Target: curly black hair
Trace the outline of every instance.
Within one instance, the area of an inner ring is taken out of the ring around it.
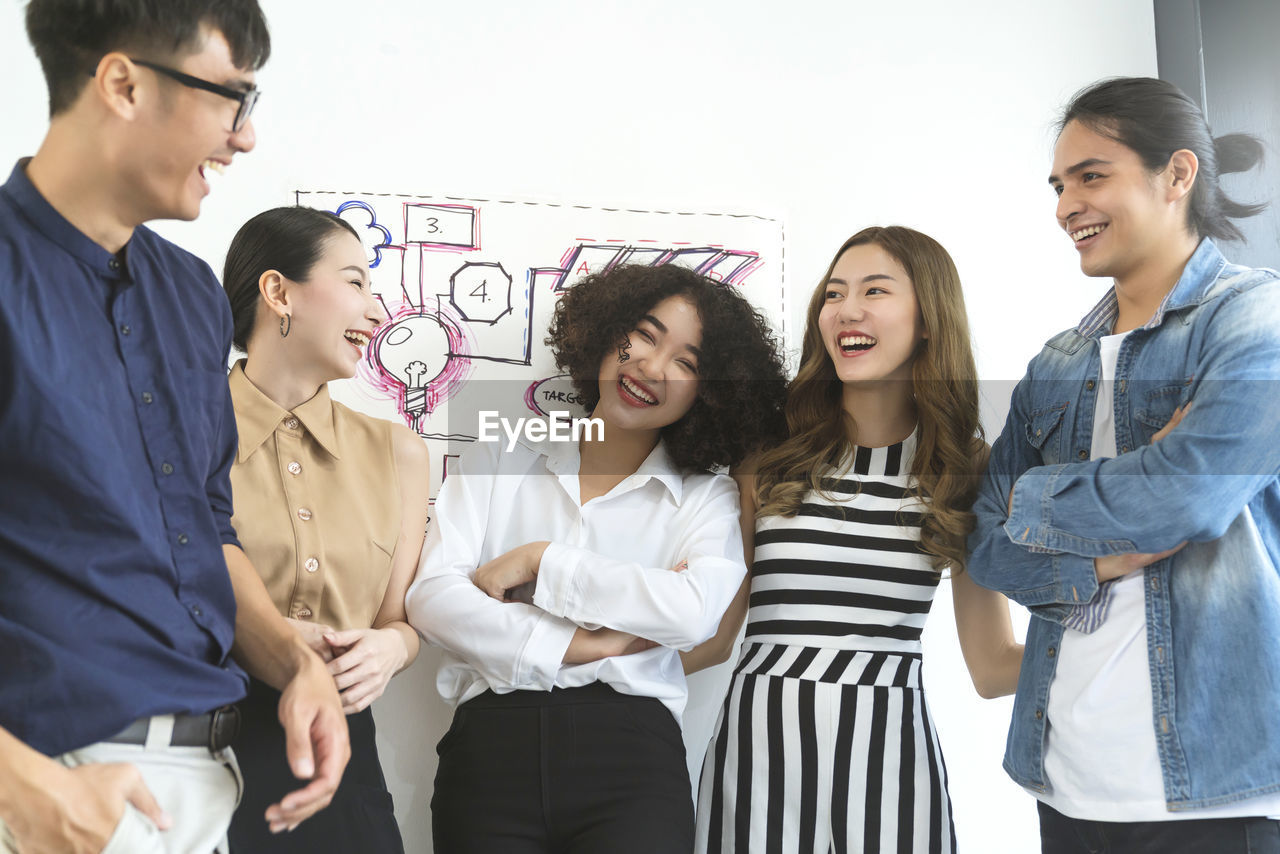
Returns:
[[[751,452],[785,439],[785,370],[777,342],[766,320],[730,285],[726,285],[679,266],[668,264],[656,267],[623,265],[582,278],[559,299],[545,343],[551,346],[558,367],[570,375],[586,409],[592,412],[599,401],[598,371],[607,351],[625,348],[639,320],[663,299],[682,295],[695,305],[702,325],[698,396],[692,408],[679,420],[660,431],[673,462],[683,470],[694,471],[741,462]]]

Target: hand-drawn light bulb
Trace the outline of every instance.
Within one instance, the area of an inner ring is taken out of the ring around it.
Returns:
[[[369,347],[369,359],[377,366],[375,383],[390,391],[398,392],[401,411],[407,424],[421,435],[425,435],[425,421],[439,402],[449,395],[467,372],[466,345],[460,329],[440,311],[406,306],[383,329],[379,329]]]

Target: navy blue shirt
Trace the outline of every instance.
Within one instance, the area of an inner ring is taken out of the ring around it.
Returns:
[[[23,160],[0,190],[0,651],[0,725],[36,749],[52,756],[108,737],[143,715],[206,711],[244,696],[246,676],[230,659],[236,604],[220,545],[235,543],[229,473],[236,449],[236,431],[225,371],[232,327],[228,303],[209,265],[140,226],[119,256],[112,256],[58,214],[27,179]]]

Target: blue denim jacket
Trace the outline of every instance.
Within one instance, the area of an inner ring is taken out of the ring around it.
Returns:
[[[1077,327],[1050,339],[1015,389],[1006,423],[992,450],[990,466],[975,507],[977,526],[969,541],[972,579],[1032,609],[1004,765],[1015,781],[1034,790],[1046,789],[1043,762],[1047,705],[1064,621],[1076,626],[1080,607],[1099,598],[1093,557],[1127,552],[1156,553],[1188,541],[1188,547],[1146,568],[1144,580],[1153,716],[1168,809],[1182,810],[1222,804],[1280,790],[1280,413],[1280,278],[1274,271],[1234,266],[1205,238],[1151,322],[1127,335],[1120,350],[1114,388],[1117,457],[1089,460],[1100,367],[1098,338],[1111,332],[1116,310],[1114,291]],[[1193,404],[1177,428],[1155,445],[1152,436],[1189,400]]]

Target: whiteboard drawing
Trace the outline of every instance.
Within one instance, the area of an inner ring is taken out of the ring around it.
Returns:
[[[355,379],[330,384],[334,398],[376,416],[402,421],[420,434],[432,449],[433,497],[448,462],[476,440],[479,411],[496,411],[511,419],[566,411],[572,418],[585,415],[569,377],[559,375],[543,341],[556,300],[584,276],[625,264],[684,266],[736,288],[764,314],[787,347],[789,343],[782,222],[776,218],[739,214],[623,209],[519,200],[473,199],[440,196],[298,190],[296,203],[328,210],[350,222],[361,236],[369,261],[373,286],[391,319],[377,330]]]

